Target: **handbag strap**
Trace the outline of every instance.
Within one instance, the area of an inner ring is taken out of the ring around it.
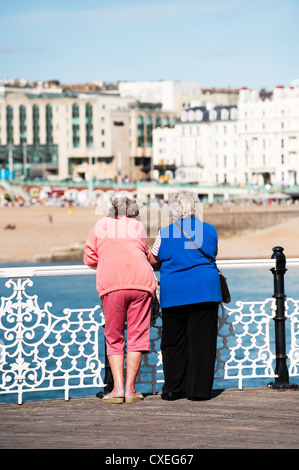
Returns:
[[[184,230],[177,222],[175,222],[175,226],[176,224],[181,230],[185,236],[185,237],[189,239],[190,241],[201,254],[205,257],[212,263],[216,266],[217,270],[218,269],[216,263],[201,249],[195,244]]]

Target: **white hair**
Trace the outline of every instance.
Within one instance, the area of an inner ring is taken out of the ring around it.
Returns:
[[[175,221],[181,219],[185,220],[187,218],[191,216],[202,219],[201,204],[196,193],[189,191],[182,190],[172,195],[169,201],[169,210],[171,218]]]

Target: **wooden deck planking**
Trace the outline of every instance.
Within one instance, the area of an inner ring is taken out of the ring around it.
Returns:
[[[214,391],[212,400],[207,401],[193,402],[183,399],[172,402],[162,401],[159,395],[147,396],[143,402],[131,404],[115,405],[102,403],[97,397],[71,399],[68,403],[62,400],[27,402],[22,405],[12,404],[0,404],[0,449],[172,449],[299,449],[299,391],[295,390],[278,391],[264,387],[245,389],[241,391],[234,389],[227,389],[223,391]]]

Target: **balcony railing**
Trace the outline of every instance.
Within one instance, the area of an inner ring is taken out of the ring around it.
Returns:
[[[94,271],[83,265],[67,266],[37,266],[17,268],[0,268],[0,277],[8,293],[7,297],[2,294],[0,309],[0,395],[7,400],[22,403],[24,399],[24,394],[46,398],[54,392],[63,390],[65,401],[69,399],[71,390],[88,391],[93,389],[104,390],[107,374],[107,359],[105,355],[104,328],[105,323],[101,304],[75,309],[65,307],[61,313],[51,313],[51,299],[41,305],[37,294],[31,295],[34,279],[41,276],[61,276],[96,275]],[[283,298],[283,294],[274,292],[274,297],[259,301],[237,301],[234,306],[221,304],[219,315],[217,354],[215,370],[215,380],[234,380],[241,390],[245,379],[278,379],[281,373],[277,364],[283,354],[275,354],[270,330],[281,306],[280,302],[282,298],[285,311],[285,320],[289,323],[291,340],[287,352],[289,376],[299,377],[299,300]],[[137,384],[143,392],[156,393],[163,382],[163,371],[160,347],[161,329],[161,315],[151,321],[151,348],[149,353],[144,356],[137,379]],[[251,259],[249,260],[225,260],[217,262],[220,269],[240,269],[271,268],[275,278],[279,268],[277,259]],[[299,266],[299,258],[287,259],[287,267]]]

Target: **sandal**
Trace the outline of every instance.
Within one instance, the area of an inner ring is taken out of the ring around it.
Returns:
[[[116,404],[120,404],[124,402],[124,397],[111,397],[110,394],[107,394],[102,397],[102,401],[104,402]]]
[[[125,397],[125,402],[128,403],[132,403],[137,402],[143,400],[144,400],[144,398],[142,394],[141,393],[137,393],[137,394],[138,395],[134,396]]]

